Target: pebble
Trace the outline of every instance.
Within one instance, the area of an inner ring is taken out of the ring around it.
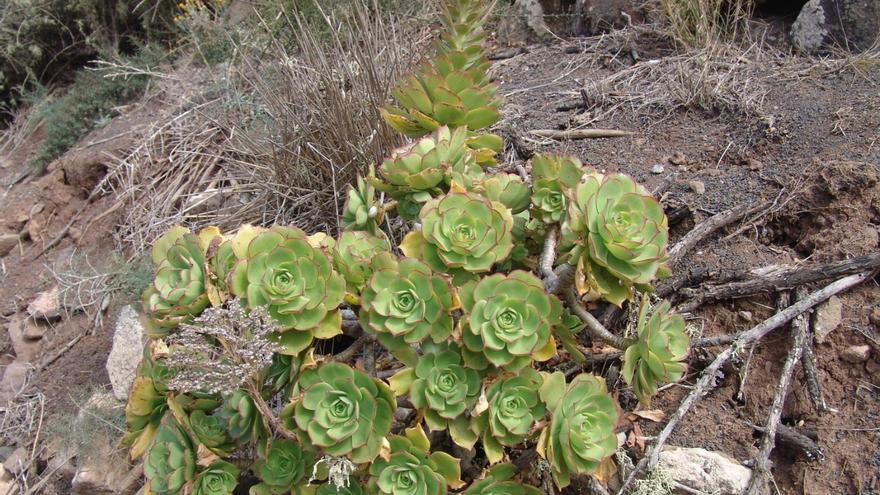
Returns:
[[[665,171],[665,167],[661,164],[656,164],[652,166],[651,172],[654,174],[661,174]]]
[[[704,194],[706,190],[705,185],[702,181],[693,180],[689,182],[689,186],[693,192],[699,195]]]
[[[858,345],[856,346],[849,346],[842,351],[840,355],[843,360],[853,364],[858,364],[866,362],[870,358],[871,348],[869,345]]]
[[[18,234],[2,234],[0,237],[0,257],[7,255],[14,248],[19,244],[20,238]]]

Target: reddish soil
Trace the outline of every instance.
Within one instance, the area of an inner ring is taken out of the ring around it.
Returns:
[[[683,269],[706,266],[733,271],[776,264],[828,261],[877,251],[880,220],[880,112],[880,67],[876,65],[865,70],[813,71],[809,77],[770,79],[763,107],[770,116],[679,108],[659,123],[649,112],[623,109],[588,126],[635,131],[635,137],[554,142],[525,141],[537,151],[573,152],[598,169],[628,173],[652,188],[672,173],[676,175],[663,200],[667,206],[686,204],[698,220],[735,205],[775,198],[782,186],[799,192],[736,237],[703,243],[678,265]],[[880,486],[880,361],[877,342],[869,342],[857,329],[878,331],[878,319],[868,320],[880,297],[876,280],[842,296],[844,319],[825,344],[815,346],[820,377],[828,404],[838,411],[818,416],[809,400],[800,369],[796,370],[783,412],[783,422],[805,433],[815,433],[825,458],[813,462],[782,445],[771,456],[776,484],[781,494],[817,494],[876,493]],[[594,64],[570,45],[530,46],[527,52],[495,63],[495,71],[506,99],[504,121],[527,139],[531,130],[573,128],[585,112],[603,109],[557,108],[574,99],[586,81],[598,80],[633,64],[625,55],[633,47],[644,57],[658,56],[657,45],[637,39],[634,46],[607,48],[609,64]],[[761,436],[750,425],[764,425],[790,343],[790,331],[781,328],[756,345],[749,361],[747,352],[724,370],[718,387],[684,418],[668,444],[720,451],[739,461],[754,459]],[[774,312],[774,298],[763,296],[704,307],[696,311],[692,320],[708,336],[748,329]],[[694,352],[686,380],[659,393],[651,406],[672,414],[713,355]],[[839,357],[847,346],[873,344],[872,356],[866,363],[850,364]],[[639,421],[645,436],[656,435],[664,424]],[[685,234],[694,224],[693,217],[672,228],[675,237]],[[695,192],[691,181],[703,182],[705,194]],[[737,316],[738,311],[752,312],[751,323]],[[654,165],[663,164],[664,173],[651,173]]]

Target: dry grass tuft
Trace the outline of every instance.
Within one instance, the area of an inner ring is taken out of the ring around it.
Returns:
[[[743,29],[752,9],[752,0],[658,0],[656,6],[664,20],[670,35],[678,44],[685,48],[703,48],[714,44],[719,41],[734,40],[748,31]]]

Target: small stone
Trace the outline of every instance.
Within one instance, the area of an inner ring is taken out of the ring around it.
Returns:
[[[641,138],[637,138],[634,140],[634,144],[639,147],[645,146],[646,145],[648,141],[646,138],[640,137]]]
[[[19,245],[20,240],[20,236],[17,234],[2,234],[0,237],[0,257],[6,256],[8,254],[12,251],[12,249]]]
[[[674,481],[696,491],[721,495],[739,495],[744,492],[748,485],[751,477],[751,470],[722,454],[699,448],[666,447],[661,453],[658,468],[667,472]]]
[[[706,190],[705,185],[702,181],[693,180],[689,182],[689,186],[693,192],[699,195],[704,194]]]
[[[42,350],[42,340],[34,340],[26,339],[25,335],[32,334],[38,331],[28,327],[39,325],[26,315],[20,313],[12,317],[7,327],[9,336],[16,355],[16,360],[20,362],[33,362],[40,354]]]
[[[687,164],[687,158],[683,153],[679,152],[675,152],[674,154],[667,158],[667,161],[673,165],[682,166]]]
[[[757,171],[762,170],[764,166],[762,162],[756,159],[752,159],[754,158],[748,160],[748,166],[751,171]]]
[[[746,311],[742,310],[737,312],[737,315],[742,321],[747,322],[752,322],[753,320],[753,315],[750,311]]]
[[[654,174],[661,174],[665,171],[665,167],[661,164],[656,164],[652,166],[651,172]]]
[[[813,322],[815,341],[820,344],[825,343],[829,334],[837,328],[842,323],[842,302],[837,296],[833,296],[827,301],[818,307],[815,314]]]
[[[26,325],[24,328],[23,338],[30,341],[34,341],[42,339],[44,337],[46,329],[43,325],[35,324],[33,325]]]
[[[114,396],[121,401],[127,400],[129,390],[136,373],[137,367],[142,358],[144,341],[144,329],[135,310],[131,306],[127,305],[121,308],[114,331],[112,348],[107,360],[106,367],[111,383]]]
[[[3,463],[4,470],[13,476],[17,476],[22,473],[29,463],[29,455],[27,451],[24,447],[18,447]]]
[[[856,346],[850,346],[846,348],[840,353],[840,357],[847,362],[854,364],[858,364],[866,362],[869,358],[871,353],[871,347],[868,345],[858,345]]]
[[[54,287],[48,291],[40,292],[37,296],[27,307],[27,312],[36,320],[40,320],[51,323],[60,320],[62,316],[58,287]]]

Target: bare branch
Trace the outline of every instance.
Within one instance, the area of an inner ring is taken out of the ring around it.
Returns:
[[[570,310],[584,322],[588,331],[594,339],[600,340],[614,347],[622,350],[632,345],[633,341],[613,334],[598,321],[593,315],[588,312],[578,300],[578,297],[573,289],[569,289],[566,296],[566,300]]]

